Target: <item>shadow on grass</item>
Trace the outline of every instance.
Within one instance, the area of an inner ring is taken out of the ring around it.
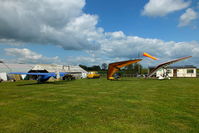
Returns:
[[[130,81],[134,82],[139,81],[162,81],[167,80],[169,79],[160,80],[156,78],[121,78],[123,79],[115,80],[111,80],[109,81],[116,82],[121,82]]]
[[[112,82],[117,82],[128,81],[132,81],[134,80],[126,79],[122,79],[118,80],[108,80]]]
[[[26,86],[39,85],[46,85],[44,84],[49,85],[58,85],[63,84],[68,82],[72,82],[72,80],[67,81],[69,80],[65,81],[67,80],[63,81],[59,81],[49,82],[37,83],[39,82],[32,83],[28,83],[16,85],[19,86]]]

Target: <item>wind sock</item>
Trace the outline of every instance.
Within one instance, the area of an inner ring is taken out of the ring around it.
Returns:
[[[144,51],[143,56],[144,56],[148,57],[154,60],[158,60],[158,59],[145,52]]]

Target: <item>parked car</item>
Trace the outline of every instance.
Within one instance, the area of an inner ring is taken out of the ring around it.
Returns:
[[[89,79],[100,78],[100,73],[99,75],[97,71],[90,71],[92,72],[88,72],[87,77]]]

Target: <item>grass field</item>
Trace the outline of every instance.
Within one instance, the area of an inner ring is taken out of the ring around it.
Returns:
[[[13,83],[10,82],[0,83],[0,133],[199,133],[199,79],[193,78],[165,80],[162,81],[156,80],[129,78],[125,78],[121,81],[108,81],[105,79],[86,79],[67,82],[60,81],[58,82],[43,84],[35,84],[35,81],[21,81]]]

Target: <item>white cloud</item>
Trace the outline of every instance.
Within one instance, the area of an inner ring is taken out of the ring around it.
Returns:
[[[103,30],[99,28],[95,28],[98,20],[98,17],[94,15],[85,14],[81,11],[85,5],[85,0],[42,0],[38,1],[26,0],[0,0],[0,39],[7,40],[9,41],[5,42],[4,43],[12,44],[12,42],[16,42],[45,44],[49,44],[58,45],[66,49],[74,49],[78,50],[85,49],[90,49],[92,45],[97,45],[96,47],[100,48],[97,43],[93,43],[93,39],[98,38],[100,34]]]
[[[55,56],[57,57],[50,57],[52,58],[46,57],[38,53],[32,51],[26,48],[21,49],[17,48],[7,48],[3,50],[7,53],[5,54],[9,56],[14,56],[15,58],[15,62],[22,63],[43,63],[41,64],[46,63],[54,63],[59,62],[59,57]]]
[[[106,63],[108,62],[103,59],[103,58],[92,56],[74,56],[76,57],[72,56],[68,56],[65,61],[68,63],[66,64],[75,65],[81,65],[79,64],[84,65],[92,66],[95,65],[101,65],[102,63]]]
[[[199,43],[197,42],[183,42],[165,41],[158,39],[143,38],[135,36],[128,36],[124,35],[124,37],[119,39],[120,40],[112,38],[109,37],[103,40],[101,40],[101,50],[97,52],[99,52],[98,54],[96,51],[96,56],[99,57],[102,55],[106,55],[106,57],[109,57],[109,60],[112,59],[111,62],[116,61],[115,58],[119,58],[120,60],[124,60],[129,59],[136,58],[140,57],[137,55],[143,54],[141,53],[146,52],[150,53],[156,57],[160,59],[157,63],[185,56],[193,56],[193,58],[191,59],[193,64],[198,64],[199,66],[199,63],[195,60],[193,59],[199,58]]]
[[[122,31],[119,31],[115,32],[111,32],[105,33],[105,34],[107,38],[116,39],[121,39],[125,37],[124,33]]]
[[[189,65],[190,63],[199,65],[198,62],[197,58],[199,58],[199,43],[197,42],[178,42],[170,41],[166,42],[158,39],[151,39],[143,38],[135,36],[126,36],[124,33],[124,36],[119,39],[115,39],[110,37],[110,35],[109,35],[102,40],[97,40],[99,41],[101,45],[101,49],[87,52],[89,56],[69,56],[65,58],[67,59],[62,59],[62,64],[63,62],[69,65],[78,65],[80,64],[92,66],[93,65],[99,65],[103,63],[107,63],[124,60],[135,58],[138,58],[138,54],[142,54],[143,52],[147,52],[160,59],[159,61],[153,62],[154,66],[154,63],[158,63],[172,59],[190,55],[194,57],[193,58],[189,59]],[[59,58],[57,57],[46,57],[42,55],[27,49],[7,48],[9,49],[5,49],[6,52],[8,56],[15,56],[18,62],[33,63],[54,63],[58,62],[59,63],[61,62]],[[149,62],[141,62],[142,64],[144,63],[144,65],[149,64]],[[142,55],[141,58],[143,58]]]
[[[25,43],[18,41],[17,41],[14,39],[7,39],[3,38],[1,39],[0,40],[0,44],[9,44],[15,46],[19,46]]]
[[[0,58],[0,63],[4,62],[4,59]]]
[[[186,2],[183,0],[149,0],[149,1],[145,6],[143,12],[142,10],[142,15],[151,16],[164,16],[168,14],[176,11],[181,10],[188,7],[190,4],[190,2]]]
[[[85,5],[85,0],[43,0],[39,1],[27,0],[0,0],[0,43],[22,44],[27,43],[33,44],[35,43],[43,45],[48,44],[57,45],[67,50],[71,50],[71,49],[87,51],[91,57],[86,56],[70,57],[66,59],[67,64],[87,64],[91,65],[111,62],[125,59],[129,59],[133,57],[137,57],[138,53],[148,52],[159,58],[165,58],[170,59],[172,58],[190,55],[197,57],[199,57],[199,43],[195,42],[176,42],[170,41],[166,42],[162,40],[158,39],[145,38],[134,36],[127,36],[122,31],[110,32],[104,32],[103,28],[97,27],[98,20],[98,16],[95,15],[85,14],[82,10]],[[148,4],[145,6],[144,15],[157,16],[163,16],[167,14],[187,7],[191,3],[180,0],[150,0]],[[27,49],[19,49],[15,48],[5,50],[8,55],[16,57],[18,62],[46,63],[52,63],[61,60],[57,57],[47,57]]]
[[[189,25],[192,21],[197,19],[198,17],[197,11],[196,13],[193,9],[189,8],[185,11],[185,13],[180,16],[180,22],[178,26],[181,27]]]
[[[124,57],[128,58],[133,57],[137,57],[139,51],[140,52],[148,52],[152,53],[156,56],[161,57],[166,57],[171,58],[176,56],[180,56],[193,55],[197,56],[198,53],[194,52],[194,49],[199,49],[199,43],[195,42],[177,42],[171,41],[167,42],[157,39],[150,39],[133,36],[125,36],[124,38],[119,40],[113,39],[114,40],[107,39],[103,40],[102,45],[102,52],[110,57]]]

